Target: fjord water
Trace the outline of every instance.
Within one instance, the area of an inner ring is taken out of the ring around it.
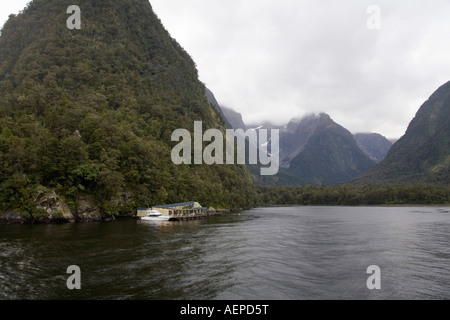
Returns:
[[[240,299],[296,300],[301,299],[450,299],[450,207],[287,207],[282,208],[260,208],[213,217],[203,220],[176,222],[149,222],[134,220],[121,220],[109,223],[68,224],[62,225],[0,225],[0,299]],[[72,265],[80,266],[81,273],[81,290],[69,290],[66,285],[67,268]],[[370,265],[379,265],[381,272],[381,290],[369,290],[366,283],[371,274],[365,273]]]

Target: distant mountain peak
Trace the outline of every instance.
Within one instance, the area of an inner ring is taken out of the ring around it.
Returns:
[[[313,118],[309,117],[298,124],[309,124],[310,126],[303,133],[308,136],[307,141],[302,140],[302,146],[300,150],[295,150],[297,154],[292,153],[287,157],[293,157],[289,162],[289,172],[298,177],[305,183],[314,185],[343,183],[372,168],[376,164],[359,147],[352,134],[346,129],[332,120],[330,116],[322,113],[317,117]],[[301,128],[296,132],[301,132]]]

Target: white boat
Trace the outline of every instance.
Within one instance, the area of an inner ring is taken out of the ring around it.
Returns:
[[[166,215],[161,215],[163,214],[156,210],[150,210],[148,214],[146,216],[142,217],[141,216],[141,220],[152,221],[168,221],[170,218],[170,216]]]

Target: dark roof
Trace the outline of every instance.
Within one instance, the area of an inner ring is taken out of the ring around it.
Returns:
[[[153,207],[158,208],[168,208],[177,207],[193,205],[196,203],[193,201],[189,202],[186,202],[174,204],[170,204],[164,205],[153,206]]]

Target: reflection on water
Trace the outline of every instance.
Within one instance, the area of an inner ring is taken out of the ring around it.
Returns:
[[[291,207],[287,208],[261,208],[200,220],[165,222],[128,220],[105,223],[54,225],[16,225],[0,226],[0,299],[450,299],[450,213],[448,208],[422,207],[401,208],[361,207]],[[78,265],[81,269],[81,290],[68,290],[66,268],[71,265]],[[381,290],[368,290],[366,268],[371,265],[378,265],[381,269]]]

